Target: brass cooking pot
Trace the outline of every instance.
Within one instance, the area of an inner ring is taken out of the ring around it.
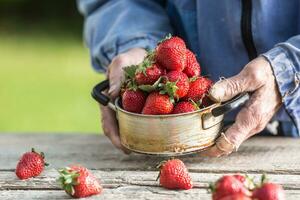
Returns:
[[[109,81],[105,80],[94,87],[92,91],[92,96],[97,102],[114,110],[118,119],[120,136],[122,145],[128,149],[135,152],[140,153],[164,156],[174,156],[187,154],[200,151],[214,144],[215,140],[219,135],[223,127],[224,114],[244,104],[249,99],[249,95],[245,93],[237,96],[231,100],[223,103],[216,103],[210,106],[193,112],[180,114],[158,115],[148,115],[133,113],[123,110],[121,104],[121,99],[117,98],[113,104],[108,97],[101,92],[109,88]]]

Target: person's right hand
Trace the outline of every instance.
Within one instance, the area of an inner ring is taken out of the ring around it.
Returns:
[[[135,64],[138,64],[142,62],[146,54],[145,50],[141,48],[133,48],[126,52],[118,55],[113,59],[111,63],[108,67],[107,76],[110,83],[110,87],[108,91],[108,94],[112,101],[119,96],[121,85],[124,78],[124,73],[122,69],[127,66]],[[111,141],[113,145],[122,150],[126,153],[131,153],[127,149],[122,146],[119,135],[118,124],[115,112],[108,107],[100,105],[101,112],[102,116],[102,126],[104,133]]]

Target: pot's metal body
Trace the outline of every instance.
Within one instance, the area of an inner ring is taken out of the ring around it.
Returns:
[[[118,119],[121,142],[125,147],[135,152],[163,156],[171,156],[182,155],[200,151],[214,144],[215,141],[222,129],[222,123],[224,116],[224,114],[244,104],[249,98],[248,93],[242,94],[227,102],[220,104],[214,104],[204,109],[189,113],[165,115],[146,115],[133,113],[123,110],[118,99],[113,103],[110,100],[106,95],[101,92],[109,87],[109,81],[105,80],[94,87],[92,92],[92,96],[96,101],[105,106],[108,106],[115,111]]]
[[[222,122],[224,115],[221,115],[215,118],[211,113],[211,108],[218,106],[216,104],[205,109],[190,113],[170,115],[144,115],[127,112],[118,105],[118,99],[115,103],[118,118],[120,135],[122,144],[127,148],[136,152],[150,154],[167,155],[180,155],[202,150],[214,144],[215,139],[217,138],[222,128]]]

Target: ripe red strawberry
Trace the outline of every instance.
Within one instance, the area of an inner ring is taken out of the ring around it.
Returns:
[[[232,175],[242,183],[245,183],[246,181],[246,177],[244,175],[238,174],[236,174]]]
[[[88,197],[89,196],[99,194],[102,192],[102,187],[99,182],[94,175],[90,173],[90,171],[84,167],[75,165],[73,166],[67,167],[59,170],[60,177],[59,177],[58,181],[61,183],[62,187],[66,192],[68,194],[73,197],[78,198]]]
[[[186,113],[195,111],[200,108],[194,103],[187,101],[183,101],[178,103],[174,106],[174,108],[172,114]]]
[[[280,185],[273,183],[264,183],[261,187],[254,190],[253,193],[252,197],[253,199],[262,200],[285,200],[285,196],[284,191],[281,185]]]
[[[182,189],[187,190],[192,188],[193,184],[190,176],[187,169],[182,161],[178,159],[172,159],[163,164],[162,164],[159,175],[160,183],[164,188],[171,189]]]
[[[237,193],[232,195],[230,195],[222,198],[219,200],[251,200],[251,198],[243,194]]]
[[[151,85],[155,83],[160,77],[160,76],[165,75],[166,71],[157,64],[151,64],[147,66],[140,66],[137,70],[135,75],[135,79],[138,85]]]
[[[169,70],[183,71],[186,65],[186,46],[184,42],[181,38],[177,37],[168,37],[160,43],[158,45],[156,49],[156,61],[163,67]]]
[[[212,85],[213,82],[209,79],[204,77],[196,77],[195,79],[193,78],[190,83],[189,85],[189,89],[187,95],[182,99],[187,100],[189,100],[190,99],[196,102],[197,102],[203,98],[204,98],[205,94],[207,94],[209,90]]]
[[[195,56],[191,51],[187,49],[186,54],[186,66],[183,72],[189,77],[192,77],[199,76],[201,72],[201,69],[199,64]]]
[[[183,97],[186,96],[189,89],[189,81],[187,76],[183,72],[177,71],[171,71],[166,74],[167,80],[167,82],[165,82],[164,89],[165,92],[169,94],[169,96],[174,97],[178,99]]]
[[[227,196],[235,194],[242,194],[246,196],[251,196],[251,193],[240,180],[235,177],[231,175],[226,175],[222,177],[214,184],[216,185],[211,186],[211,190],[213,191],[212,199],[215,200],[219,200]]]
[[[124,110],[131,112],[137,113],[141,113],[142,110],[144,106],[146,99],[146,94],[143,92],[137,89],[138,90],[130,89],[126,89],[122,95],[122,105]]]
[[[156,91],[151,93],[150,93],[147,98],[143,109],[142,112],[142,114],[156,115],[164,114],[168,114],[172,112],[173,110],[173,104],[171,101],[169,96],[164,94],[160,94],[160,93]]]
[[[24,153],[20,159],[17,165],[15,173],[19,179],[26,179],[40,175],[43,170],[44,170],[44,166],[46,166],[49,164],[45,163],[44,156],[44,152],[38,153],[32,147],[32,150],[33,151]]]

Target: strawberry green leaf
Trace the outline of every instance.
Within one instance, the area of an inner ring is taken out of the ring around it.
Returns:
[[[177,98],[176,92],[178,89],[177,85],[176,87],[176,82],[172,82],[168,81],[164,84],[162,84],[160,85],[162,89],[161,92],[165,92],[164,93],[169,95],[174,101],[175,96]]]
[[[195,109],[198,110],[200,109],[198,104],[194,101],[191,99],[187,100],[192,103]]]
[[[124,68],[123,69],[125,73],[126,77],[126,78],[133,79],[134,79],[136,71],[138,67],[138,65],[133,65],[129,66],[128,66]]]
[[[159,87],[160,82],[161,80],[161,76],[154,84],[150,85],[142,85],[138,86],[139,90],[140,88],[141,90],[149,93],[158,89]]]
[[[166,38],[164,38],[158,42],[158,45],[165,41],[166,40],[171,39],[172,38],[172,34],[170,33],[169,33],[164,37]]]

